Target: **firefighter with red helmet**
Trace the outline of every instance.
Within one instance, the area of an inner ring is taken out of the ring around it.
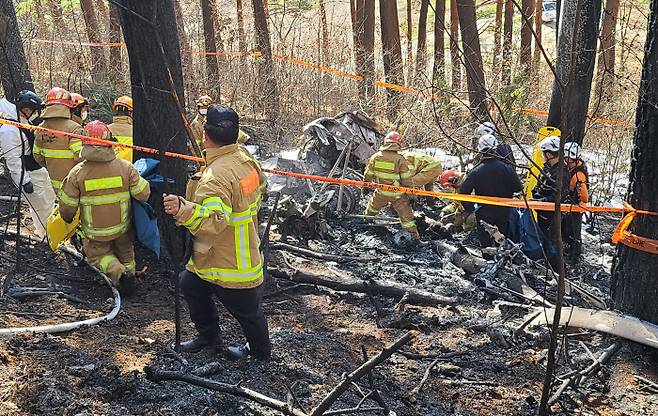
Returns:
[[[474,214],[467,212],[459,201],[453,201],[441,210],[441,222],[443,225],[452,224],[456,232],[464,231],[469,232],[474,229],[476,223]],[[465,175],[455,170],[447,170],[442,173],[439,179],[440,185],[444,188],[458,194]]]
[[[133,245],[133,233],[131,223],[131,198],[146,202],[150,194],[149,183],[141,177],[136,169],[130,162],[117,158],[113,148],[109,145],[88,142],[81,149],[82,162],[75,166],[64,180],[59,196],[59,212],[64,220],[70,224],[79,208],[84,250],[91,265],[97,267],[108,276],[124,295],[131,295],[135,289],[135,259]],[[92,121],[85,127],[83,135],[105,140],[114,141],[108,126],[99,121]]]
[[[46,94],[45,103],[45,109],[42,114],[43,121],[39,126],[54,132],[42,131],[36,131],[33,148],[33,155],[36,162],[47,169],[50,177],[53,188],[57,194],[61,187],[62,181],[70,171],[80,160],[80,151],[82,147],[82,141],[78,138],[63,135],[54,131],[78,134],[82,134],[82,127],[71,119],[73,109],[76,105],[72,99],[70,92],[62,88],[54,87]]]

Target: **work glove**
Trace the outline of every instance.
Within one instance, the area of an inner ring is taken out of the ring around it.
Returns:
[[[30,181],[23,184],[23,189],[25,193],[30,194],[34,192],[34,187],[32,182]]]

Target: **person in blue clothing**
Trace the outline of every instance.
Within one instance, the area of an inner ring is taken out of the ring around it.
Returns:
[[[492,134],[484,134],[478,141],[478,150],[482,156],[480,163],[468,174],[460,188],[460,193],[465,194],[475,193],[475,195],[510,198],[517,192],[522,191],[522,184],[513,167],[498,156],[496,150],[499,144],[497,139]],[[508,235],[509,208],[490,205],[479,205],[476,210],[473,203],[463,202],[464,209],[468,212],[475,212],[478,236],[482,247],[488,247],[493,244],[493,240],[483,227],[482,222],[496,226],[503,235]]]

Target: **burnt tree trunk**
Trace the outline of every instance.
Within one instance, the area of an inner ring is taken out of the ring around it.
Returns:
[[[573,2],[565,2],[563,7],[557,55],[556,71],[559,79],[554,84],[549,111],[548,126],[559,127],[566,142],[572,141],[582,143],[589,104],[596,52],[599,19],[601,12],[601,0],[578,0]],[[560,82],[564,89],[567,93],[560,90]]]
[[[252,0],[253,11],[254,15],[255,42],[256,48],[264,55],[258,60],[259,86],[259,96],[263,103],[265,114],[272,128],[276,126],[279,112],[279,101],[277,83],[274,71],[274,67],[270,39],[270,34],[266,15],[263,0]]]
[[[658,100],[658,0],[652,0],[648,23],[648,31],[645,44],[643,68],[636,114],[636,126],[627,201],[635,208],[653,211],[658,211],[658,175],[656,175],[656,165],[658,161],[658,108],[655,104]],[[611,291],[616,308],[645,320],[658,324],[658,280],[655,273],[658,268],[658,255],[644,252],[619,244],[612,270]],[[652,239],[658,239],[658,216],[639,215],[632,224],[629,230],[639,236]]]
[[[514,0],[505,0],[504,19],[503,40],[502,55],[502,63],[501,80],[503,86],[509,86],[511,82],[512,51],[513,18],[514,16]]]
[[[380,0],[380,13],[383,62],[386,81],[393,84],[400,85],[404,83],[401,45],[397,4],[397,0]],[[387,97],[388,101],[387,112],[389,119],[394,120],[397,116],[399,108],[399,93],[392,89],[387,89]]]
[[[615,32],[619,10],[620,0],[606,0],[600,38],[598,66],[597,71],[597,85],[596,89],[598,97],[604,97],[608,87],[608,83],[609,75],[615,74]]]
[[[322,58],[325,65],[329,65],[330,63],[329,35],[327,14],[326,11],[326,0],[319,0],[319,6],[320,20],[322,36]]]
[[[217,46],[215,34],[215,29],[212,16],[212,8],[211,3],[216,0],[200,0],[202,13],[204,40],[205,51],[206,79],[204,83],[210,95],[214,96],[218,101],[220,98],[220,87],[219,68],[217,52]]]
[[[419,13],[418,33],[417,44],[415,78],[416,83],[422,82],[422,78],[426,71],[427,55],[426,45],[427,41],[427,19],[429,4],[429,0],[421,0],[421,5]]]
[[[412,4],[412,0],[406,0],[406,19],[407,23],[406,38],[407,42],[406,55],[406,64],[407,70],[406,85],[409,86],[412,84],[413,78],[413,41],[412,37],[413,33],[413,23]]]
[[[359,97],[364,107],[370,112],[375,109],[373,101],[374,95],[374,47],[375,5],[374,0],[356,0],[356,24],[355,28],[357,41],[355,48],[357,58],[357,73],[364,78],[359,84]]]
[[[459,22],[461,30],[463,51],[466,70],[469,101],[471,109],[479,120],[487,116],[486,99],[486,89],[481,51],[479,35],[477,26],[475,0],[457,0],[457,4],[459,17]]]
[[[173,3],[168,0],[117,0],[125,9],[120,8],[121,24],[127,47],[134,104],[134,130],[135,144],[175,152],[186,152],[188,139],[179,103],[183,101],[183,87],[181,61],[175,12]],[[182,234],[178,232],[173,221],[163,213],[162,207],[157,204],[163,241],[169,242],[169,251],[175,265],[181,261],[183,243]],[[174,179],[175,183],[165,185],[165,192],[184,196],[186,182],[185,163],[179,159],[163,157],[162,161],[161,172],[167,172],[167,176]],[[153,22],[146,22],[133,13],[153,19]]]
[[[19,91],[26,89],[34,90],[32,79],[25,54],[16,16],[14,5],[12,0],[0,0],[0,54],[0,76],[5,95],[9,100],[13,100]]]
[[[450,7],[450,43],[451,67],[452,89],[454,93],[458,93],[462,87],[462,77],[461,64],[459,56],[459,48],[458,44],[459,36],[459,15],[457,5],[457,0],[451,0]]]
[[[434,55],[432,77],[432,84],[435,86],[439,85],[444,86],[446,83],[445,58],[445,0],[436,0],[434,12],[435,12],[434,29]]]
[[[110,78],[115,85],[122,84],[124,81],[121,47],[111,47],[109,50],[109,72]],[[110,3],[109,8],[109,20],[108,24],[109,30],[109,41],[113,43],[118,43],[122,42],[122,38],[120,20],[120,12],[115,4]]]
[[[520,48],[520,67],[524,72],[528,72],[530,68],[532,60],[532,18],[534,11],[534,4],[535,0],[522,0],[521,39]]]
[[[541,49],[542,43],[542,27],[543,23],[542,16],[542,8],[543,0],[536,0],[534,20],[534,27],[536,36],[534,52],[532,60],[532,69],[535,73],[539,73],[540,64],[542,55]]]
[[[494,39],[493,62],[493,66],[494,72],[495,74],[499,66],[501,50],[501,42],[503,19],[504,0],[496,0],[495,18],[494,29]]]
[[[99,24],[97,18],[97,11],[96,11],[93,0],[81,0],[80,5],[85,23],[88,40],[93,43],[101,41]],[[92,79],[101,79],[107,73],[107,66],[104,48],[100,47],[91,47],[91,63]]]
[[[238,44],[239,52],[245,53],[247,49],[246,38],[244,26],[244,10],[242,0],[236,0],[237,25],[238,31]]]

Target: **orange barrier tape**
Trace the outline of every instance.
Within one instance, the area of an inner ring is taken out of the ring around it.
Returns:
[[[344,71],[288,56],[281,55],[273,52],[271,58],[281,61],[290,63],[308,68],[320,72],[322,72],[357,81],[361,81],[364,79],[361,75]],[[373,83],[376,87],[393,90],[405,94],[421,95],[428,99],[436,101],[450,97],[437,95],[430,92],[417,89],[380,80],[374,80]],[[62,44],[77,46],[80,45],[94,47],[125,47],[126,43],[92,42],[82,42],[58,41],[43,39],[32,39],[32,41],[41,43]],[[197,55],[211,56],[234,57],[250,56],[251,57],[262,57],[262,52],[256,50],[245,52],[214,52],[195,50],[190,53]],[[632,126],[632,123],[624,120],[595,117],[587,116],[588,120],[612,126],[621,126],[625,127]],[[537,117],[548,117],[548,111],[530,108],[516,108],[514,109],[525,114]],[[458,100],[451,100],[457,103],[462,103]]]
[[[371,188],[403,193],[418,196],[423,196],[477,204],[516,208],[530,208],[534,210],[552,212],[555,208],[555,203],[530,200],[526,201],[517,199],[438,192],[346,179],[335,178],[284,171],[262,168],[264,172],[277,175],[328,183],[366,188]],[[648,215],[657,216],[658,213],[644,210],[637,210],[625,202],[622,208],[586,205],[560,204],[560,211],[568,213],[616,213],[627,214],[617,228],[613,236],[612,243],[620,242],[643,251],[658,254],[658,241],[636,236],[626,230],[636,215]],[[158,155],[162,153],[158,150],[140,146],[124,144],[95,138],[78,134],[64,132],[4,119],[0,119],[0,125],[10,125],[14,127],[81,139],[86,143],[94,143],[117,147],[122,147]],[[189,155],[165,151],[164,156],[205,163],[205,159]]]

